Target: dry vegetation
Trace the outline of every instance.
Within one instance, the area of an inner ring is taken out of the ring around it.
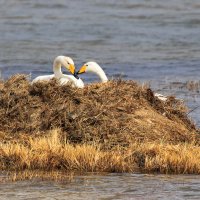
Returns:
[[[196,91],[198,94],[200,91],[200,81],[187,81],[186,84],[186,88],[190,91]]]
[[[152,91],[147,87],[138,85],[136,82],[119,80],[115,81],[111,81],[105,84],[92,84],[82,89],[74,89],[69,86],[59,86],[55,79],[47,83],[36,83],[31,86],[25,76],[21,75],[12,76],[9,80],[0,83],[0,170],[45,170],[49,171],[56,170],[71,172],[133,172],[137,171],[146,172],[177,173],[200,173],[200,148],[199,131],[187,116],[187,110],[183,103],[170,96],[167,102],[162,102],[154,96]]]
[[[173,89],[176,88],[180,90],[184,90],[193,92],[198,93],[200,92],[200,81],[198,80],[191,80],[193,81],[180,82],[182,81],[177,81],[169,83],[169,89]]]

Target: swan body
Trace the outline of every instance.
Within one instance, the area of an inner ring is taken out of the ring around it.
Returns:
[[[77,78],[72,75],[63,75],[63,77],[59,79],[61,85],[63,85],[71,83],[72,85],[72,87],[82,88],[84,87],[84,83],[83,82],[79,77]]]
[[[166,101],[168,97],[164,95],[158,93],[154,93],[154,96],[158,98],[158,99],[162,101]]]
[[[40,81],[48,81],[54,78],[58,79],[61,85],[67,84],[71,84],[73,88],[74,87],[82,88],[84,87],[84,83],[83,82],[80,78],[76,78],[72,75],[66,75],[62,73],[61,68],[62,67],[64,67],[73,74],[75,73],[75,68],[73,60],[69,57],[63,56],[59,56],[55,58],[53,65],[53,70],[54,74],[50,75],[45,75],[36,77],[32,82],[33,83]]]
[[[99,75],[99,77],[101,81],[102,82],[104,83],[108,81],[108,79],[104,71],[103,70],[96,62],[91,61],[86,63],[80,68],[80,69],[77,73],[77,74],[81,74],[87,72],[95,73],[98,77]]]
[[[53,75],[45,75],[36,77],[32,82],[33,83],[40,81],[48,81],[53,78],[55,77],[54,73]]]
[[[154,96],[158,98],[159,100],[163,101],[167,101],[169,97],[158,93],[154,93]],[[174,99],[179,101],[184,102],[184,100],[182,99],[176,98]]]

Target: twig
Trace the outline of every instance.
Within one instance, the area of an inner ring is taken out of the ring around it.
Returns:
[[[198,108],[200,107],[200,105],[196,107],[189,111],[187,114],[188,115]]]

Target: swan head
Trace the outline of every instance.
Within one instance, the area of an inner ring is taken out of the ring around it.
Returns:
[[[74,60],[73,62],[72,58],[68,57],[64,57],[64,58],[65,67],[73,74],[75,73],[75,69]]]
[[[75,73],[75,69],[74,60],[73,62],[72,58],[65,56],[59,56],[55,58],[54,63],[55,66],[59,66],[60,64],[67,69],[70,73],[74,74]]]
[[[102,68],[95,62],[91,61],[86,63],[80,68],[80,69],[77,73],[77,74],[81,74],[87,72],[96,72],[100,69]]]
[[[103,70],[96,62],[91,61],[86,63],[80,68],[80,70],[74,74],[77,74],[75,75],[81,74],[87,72],[91,72],[96,74],[97,75],[98,75],[102,82],[107,82],[108,80],[108,79],[104,71]]]

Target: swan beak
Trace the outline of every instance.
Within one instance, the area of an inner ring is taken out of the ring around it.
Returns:
[[[75,72],[75,66],[72,64],[70,64],[69,66],[69,70],[73,75]]]
[[[86,65],[83,65],[77,73],[77,74],[81,74],[86,72]]]

